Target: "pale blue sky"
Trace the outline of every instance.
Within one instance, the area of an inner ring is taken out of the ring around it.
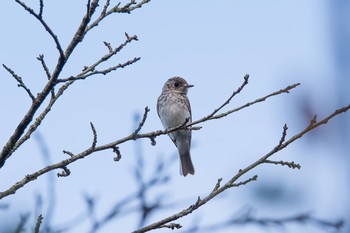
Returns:
[[[192,1],[153,1],[130,15],[114,15],[91,32],[70,58],[62,74],[62,78],[78,73],[84,65],[91,64],[107,52],[102,42],[106,41],[115,46],[124,41],[124,32],[138,35],[139,41],[129,45],[106,65],[117,64],[138,56],[142,59],[134,65],[105,76],[99,76],[74,84],[57,103],[39,129],[47,144],[52,161],[58,162],[66,158],[62,150],[79,152],[90,146],[92,137],[89,122],[93,122],[98,133],[98,144],[104,144],[128,135],[134,128],[134,113],[142,113],[145,106],[151,108],[143,133],[162,128],[156,112],[156,100],[165,81],[172,76],[181,76],[195,86],[189,93],[194,120],[203,117],[217,107],[241,84],[246,73],[251,75],[249,86],[224,109],[233,108],[291,84],[301,82],[302,86],[287,95],[282,95],[221,120],[201,124],[202,130],[194,132],[192,155],[196,171],[196,176],[183,178],[179,174],[177,160],[169,169],[173,180],[161,190],[168,195],[163,203],[184,202],[173,209],[167,209],[149,219],[149,223],[181,210],[194,202],[198,195],[203,196],[211,191],[220,176],[226,180],[243,167],[256,160],[274,147],[279,139],[284,123],[288,123],[291,135],[301,130],[307,123],[303,117],[302,107],[311,106],[319,118],[350,102],[349,96],[343,97],[343,104],[338,100],[339,86],[338,81],[343,75],[338,66],[334,43],[334,9],[328,1],[220,1],[214,2]],[[259,216],[282,217],[309,211],[318,217],[333,220],[348,217],[349,189],[349,157],[349,148],[339,143],[337,130],[341,119],[350,119],[348,114],[323,128],[326,136],[304,138],[273,158],[300,162],[303,170],[297,171],[282,167],[264,165],[249,174],[259,174],[258,182],[228,192],[191,216],[179,220],[185,230],[196,220],[206,225],[226,219],[244,206],[254,207]],[[123,156],[120,162],[114,163],[111,150],[98,153],[68,166],[72,173],[69,177],[56,179],[57,204],[52,220],[53,226],[65,223],[84,211],[85,205],[81,195],[86,193],[98,198],[97,217],[103,216],[113,203],[133,192],[136,188],[131,171],[135,163],[135,143],[131,142],[119,146]],[[0,18],[2,33],[0,47],[0,61],[17,72],[34,93],[39,92],[46,81],[45,74],[35,57],[43,53],[51,72],[57,59],[57,52],[51,39],[38,22],[13,1],[5,1],[0,10]],[[4,144],[30,105],[30,100],[5,70],[0,68],[0,105],[2,109],[0,128],[0,145]],[[79,24],[86,7],[84,1],[66,1],[45,1],[44,17],[57,35],[65,49]],[[6,164],[0,171],[0,190],[4,190],[27,174],[43,168],[43,159],[34,136]],[[34,209],[34,194],[47,192],[47,176],[43,176],[1,202],[11,205],[7,211],[0,210],[0,224],[6,224],[7,219]],[[152,147],[147,139],[141,142],[149,176],[159,156],[170,157],[177,151],[168,137],[158,137],[156,146]],[[138,216],[134,215],[107,224],[100,232],[129,232],[136,227]],[[274,205],[263,197],[262,192],[272,188],[288,193]],[[292,225],[287,228],[294,232],[324,232],[318,228]],[[241,232],[263,232],[270,229],[251,226],[239,228]],[[87,232],[90,228],[88,220],[70,232]],[[38,9],[38,2],[27,1],[31,7]],[[231,229],[218,232],[232,232]],[[44,199],[44,207],[48,200]]]

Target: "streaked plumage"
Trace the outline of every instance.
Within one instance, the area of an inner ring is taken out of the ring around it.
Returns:
[[[162,92],[158,99],[157,106],[157,111],[164,128],[166,129],[169,128],[176,127],[182,124],[188,119],[188,123],[192,121],[191,110],[190,104],[187,95],[188,88],[192,87],[194,85],[189,85],[183,78],[179,77],[174,77],[167,80],[163,87]],[[191,130],[179,130],[168,134],[176,146],[179,152],[180,160],[180,174],[184,176],[188,174],[194,174],[194,169],[191,158],[190,154],[191,140]]]

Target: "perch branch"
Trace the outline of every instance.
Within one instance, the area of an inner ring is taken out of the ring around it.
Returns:
[[[218,115],[215,115],[211,118],[205,117],[197,121],[190,123],[185,122],[184,124],[177,127],[171,128],[164,130],[159,130],[148,133],[135,135],[131,134],[128,136],[113,142],[104,145],[98,146],[93,149],[89,148],[76,155],[72,154],[70,158],[44,168],[32,174],[33,176],[38,177],[52,170],[61,168],[68,165],[93,153],[99,151],[110,149],[116,151],[117,146],[128,141],[144,138],[149,138],[154,146],[156,142],[155,139],[158,136],[167,134],[171,132],[197,124],[216,117]],[[33,180],[25,178],[14,185],[6,191],[0,193],[0,199],[13,193],[24,186],[24,185],[29,182]],[[284,93],[287,93],[298,85],[293,85],[286,88],[251,102],[243,106],[251,105],[262,102],[271,97]],[[70,84],[74,82],[74,79],[64,84],[58,91],[56,95],[56,98],[51,100],[50,103],[56,100]],[[232,111],[232,110],[224,114],[228,115],[236,111]],[[33,125],[33,129],[29,129],[34,131],[37,125]],[[117,156],[115,160],[119,158],[120,160],[120,157],[117,152]],[[242,109],[245,107],[240,107],[238,109]]]
[[[7,190],[0,193],[0,199],[5,197],[14,193],[28,183],[42,175],[50,171],[64,167],[95,152],[109,149],[113,149],[118,148],[117,145],[124,143],[128,141],[134,140],[135,135],[131,134],[128,136],[113,142],[104,145],[98,146],[93,149],[90,148],[78,154],[74,155],[68,159],[62,161],[52,165],[45,167],[38,171],[26,176],[25,178],[15,184]],[[233,183],[244,174],[263,162],[273,154],[289,145],[291,143],[301,137],[308,132],[322,124],[326,124],[330,119],[338,115],[347,111],[350,107],[350,104],[349,106],[336,110],[335,112],[323,120],[319,122],[314,122],[311,124],[304,130],[279,146],[277,146],[269,153],[256,162],[249,166],[245,169],[241,170],[236,176],[232,178],[228,185],[232,186]],[[144,134],[137,134],[136,137],[137,139],[144,138],[149,138],[151,139],[157,136],[166,134],[180,129],[178,126],[174,128],[165,130],[159,130]],[[262,99],[266,100],[268,98],[277,95],[275,94],[259,99],[255,103],[262,102]],[[223,191],[224,186],[217,189],[215,193]],[[284,88],[278,93],[285,93]],[[292,89],[292,87],[287,87],[288,90]],[[188,125],[182,126],[184,127],[189,126]],[[202,122],[201,120],[196,122]],[[168,223],[166,222],[160,225]]]

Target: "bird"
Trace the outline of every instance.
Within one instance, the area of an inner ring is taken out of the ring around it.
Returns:
[[[179,126],[183,124],[192,122],[191,106],[189,100],[187,96],[188,89],[194,86],[187,83],[187,81],[180,77],[176,76],[167,80],[164,85],[160,96],[157,101],[157,112],[162,124],[165,129],[171,128]],[[168,134],[171,139],[177,148],[179,153],[180,161],[180,175],[186,176],[189,174],[194,175],[195,171],[191,158],[190,152],[191,144],[191,130],[185,129],[181,129]]]

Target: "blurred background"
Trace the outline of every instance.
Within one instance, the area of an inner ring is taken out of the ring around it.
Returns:
[[[98,136],[98,146],[129,135],[136,128],[146,106],[152,109],[141,132],[149,132],[163,128],[156,112],[156,102],[165,81],[172,76],[181,76],[195,86],[189,93],[194,120],[201,118],[222,104],[242,82],[245,74],[250,74],[250,84],[223,111],[231,109],[299,81],[302,85],[290,93],[278,96],[222,119],[203,123],[201,130],[193,132],[192,156],[197,175],[185,178],[180,175],[176,148],[167,136],[158,137],[156,146],[151,146],[149,139],[121,144],[122,160],[113,162],[113,151],[99,152],[69,166],[72,175],[58,179],[56,170],[21,188],[16,194],[0,200],[0,232],[15,232],[20,223],[24,223],[24,232],[32,232],[39,213],[44,215],[42,228],[44,232],[129,232],[179,211],[194,203],[198,196],[204,197],[212,190],[219,177],[226,181],[240,169],[250,164],[271,150],[278,143],[285,123],[289,125],[288,138],[302,130],[316,113],[319,119],[350,103],[350,1],[227,1],[153,1],[131,14],[113,15],[93,30],[76,49],[63,71],[61,79],[79,73],[85,65],[91,65],[107,52],[103,40],[116,47],[125,40],[124,32],[138,36],[139,41],[131,44],[103,67],[114,65],[139,56],[141,60],[133,65],[106,76],[97,76],[74,84],[59,100],[31,139],[24,144],[0,171],[0,190],[4,191],[28,174],[67,158],[62,149],[77,153],[91,146],[92,135],[89,123],[94,122]],[[350,208],[349,156],[350,150],[350,117],[349,113],[339,116],[272,157],[273,160],[295,161],[301,165],[301,171],[274,165],[261,165],[244,178],[259,175],[258,181],[226,192],[191,215],[175,221],[184,226],[178,232],[252,232],[336,232],[333,223],[346,223],[338,232],[349,232]],[[34,93],[40,92],[47,80],[37,56],[43,53],[50,71],[54,69],[58,55],[51,38],[38,22],[14,1],[4,1],[0,10],[0,20],[2,32],[0,47],[0,62],[13,69]],[[0,105],[1,109],[0,144],[4,145],[30,106],[31,100],[5,69],[0,69]],[[43,16],[66,48],[87,9],[85,1],[45,1]],[[34,9],[39,10],[39,1],[25,1]],[[169,228],[157,232],[170,232]]]

